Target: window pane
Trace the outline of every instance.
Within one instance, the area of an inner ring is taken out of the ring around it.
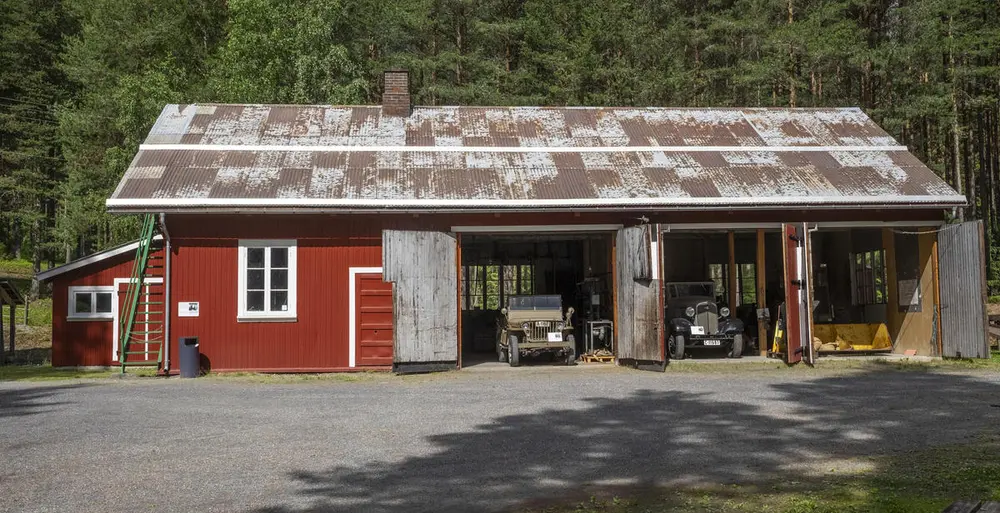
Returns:
[[[112,313],[112,293],[108,292],[97,292],[96,295],[96,312],[101,313]]]
[[[270,311],[274,312],[279,311],[288,311],[288,295],[287,291],[272,291],[270,295]]]
[[[247,268],[264,268],[264,248],[247,248]]]
[[[264,270],[260,269],[256,270],[247,270],[247,290],[260,290],[264,289]]]
[[[271,248],[271,260],[270,264],[272,268],[288,268],[288,248],[281,247],[283,248]]]
[[[80,293],[75,293],[75,312],[80,314],[91,313],[93,312],[92,298],[92,294],[88,292],[82,292]]]
[[[264,311],[264,291],[251,291],[247,293],[247,311],[254,312],[259,312]]]
[[[271,270],[271,283],[270,285],[272,290],[277,289],[283,290],[288,289],[288,269],[280,269],[278,270]]]

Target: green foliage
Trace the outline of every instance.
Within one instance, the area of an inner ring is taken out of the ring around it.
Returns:
[[[711,106],[859,106],[971,200],[965,216],[987,221],[990,290],[1000,294],[1000,130],[1000,12],[994,0],[917,0],[899,3],[867,0],[328,0],[133,0],[6,0],[0,18],[0,245],[5,253],[38,263],[80,256],[135,237],[135,219],[108,216],[103,206],[165,102],[376,103],[383,69],[403,66],[410,70],[416,104]]]

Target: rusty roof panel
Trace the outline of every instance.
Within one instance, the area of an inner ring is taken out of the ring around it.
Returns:
[[[741,205],[782,200],[789,204],[816,202],[905,205],[912,201],[945,205],[960,204],[965,200],[857,109],[678,109],[650,108],[417,107],[409,117],[383,117],[379,106],[167,105],[108,204],[111,209],[127,210],[129,205],[223,203],[222,198],[239,199],[246,205],[284,200],[310,203],[424,201],[429,209],[437,202],[474,200],[487,207],[493,202],[580,201],[587,204],[644,201],[648,204]]]

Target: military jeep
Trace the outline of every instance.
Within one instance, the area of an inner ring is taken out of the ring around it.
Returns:
[[[575,362],[575,339],[571,322],[574,311],[572,307],[563,312],[561,297],[557,295],[514,295],[508,297],[507,306],[501,310],[502,316],[498,321],[497,340],[496,347],[499,361],[508,363],[512,366],[518,366],[522,356],[536,356],[547,354],[569,366]]]
[[[665,284],[666,310],[665,318],[669,324],[668,350],[672,359],[684,359],[686,350],[693,348],[714,348],[725,350],[727,355],[732,358],[739,358],[742,354],[744,346],[744,322],[732,317],[729,307],[720,306],[717,302],[714,282],[674,282]]]

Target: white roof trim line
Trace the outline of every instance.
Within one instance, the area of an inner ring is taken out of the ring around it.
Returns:
[[[464,225],[452,226],[450,231],[458,233],[519,233],[528,234],[537,233],[590,232],[604,232],[615,231],[620,229],[624,226],[620,224],[582,224],[578,225]]]
[[[533,147],[447,146],[409,146],[391,145],[373,146],[351,145],[274,145],[192,144],[140,144],[139,151],[237,151],[260,152],[451,152],[474,153],[613,153],[658,152],[684,153],[697,152],[879,152],[908,151],[906,146],[893,145],[875,146],[600,146],[572,147],[568,146],[548,147],[543,146]]]
[[[35,276],[40,281],[46,281],[59,275],[88,266],[95,263],[127,253],[136,251],[139,245],[138,241],[93,254],[88,256],[48,270],[39,273]],[[162,240],[162,235],[154,235],[154,240]]]
[[[510,208],[539,208],[609,206],[669,207],[673,206],[810,205],[949,204],[966,204],[965,196],[801,196],[749,197],[721,197],[699,198],[682,197],[662,198],[597,198],[517,200],[461,199],[336,199],[302,198],[115,198],[106,200],[106,207],[111,208],[144,207],[179,207],[186,208],[209,207],[243,207],[258,208],[275,207],[330,208],[467,208],[471,209]]]

